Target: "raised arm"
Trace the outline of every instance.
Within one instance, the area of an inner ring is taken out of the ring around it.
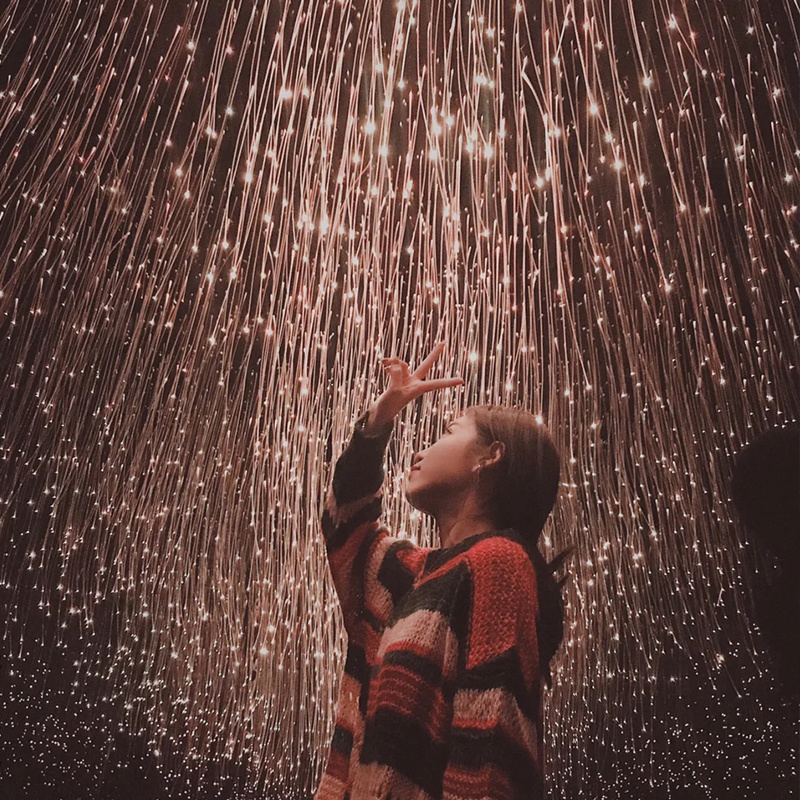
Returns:
[[[322,514],[322,526],[330,568],[342,607],[346,629],[351,640],[359,642],[369,651],[369,641],[380,637],[398,599],[410,588],[417,570],[421,568],[418,549],[408,540],[390,536],[389,531],[379,523],[382,512],[385,452],[394,427],[394,418],[406,404],[427,391],[463,383],[461,379],[422,380],[443,348],[440,343],[413,374],[406,363],[396,358],[384,359],[383,363],[390,376],[390,386],[356,422],[348,444],[336,463]]]
[[[336,463],[322,516],[322,526],[330,568],[343,611],[345,626],[351,641],[366,644],[370,631],[379,636],[397,600],[412,585],[413,571],[400,557],[401,552],[413,549],[412,542],[390,536],[389,531],[379,523],[382,511],[385,451],[393,429],[393,422],[384,425],[374,437],[365,436],[364,428],[369,412],[365,412],[356,422],[348,444]]]

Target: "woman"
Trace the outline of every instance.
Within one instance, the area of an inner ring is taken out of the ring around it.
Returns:
[[[337,462],[321,520],[328,558],[348,633],[348,647],[329,758],[314,800],[531,800],[544,797],[541,700],[542,682],[549,682],[549,662],[562,639],[563,619],[560,590],[551,574],[566,554],[547,565],[538,550],[536,541],[556,499],[560,460],[546,429],[524,412],[492,406],[471,407],[449,425],[441,439],[415,456],[404,491],[411,505],[436,519],[442,547],[421,549],[406,539],[393,537],[378,521],[382,510],[383,459],[396,415],[406,404],[426,392],[462,384],[461,378],[423,380],[445,345],[441,342],[414,372],[398,358],[384,359],[390,386],[357,422],[348,446]]]

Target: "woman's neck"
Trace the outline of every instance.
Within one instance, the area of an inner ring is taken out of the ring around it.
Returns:
[[[492,520],[481,514],[461,514],[450,518],[438,518],[440,542],[443,548],[450,547],[472,536],[496,529]]]

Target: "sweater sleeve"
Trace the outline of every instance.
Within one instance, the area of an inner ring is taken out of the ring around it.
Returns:
[[[536,622],[538,612],[536,574],[532,562],[519,544],[500,537],[491,537],[470,552],[471,600],[466,637],[460,656],[455,685],[450,753],[444,776],[444,799],[472,800],[539,800],[544,797],[541,703]]]
[[[382,507],[385,451],[394,428],[393,420],[374,436],[366,436],[363,431],[368,415],[366,411],[356,422],[349,442],[335,464],[331,486],[328,490],[322,516],[322,527],[330,569],[343,612],[346,631],[351,642],[364,644],[366,636],[363,625],[368,624],[375,632],[380,633],[390,617],[396,602],[412,586],[415,546],[408,540],[390,536],[389,531],[379,523]]]

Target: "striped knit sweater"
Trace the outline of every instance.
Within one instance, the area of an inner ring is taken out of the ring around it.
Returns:
[[[382,511],[383,462],[393,423],[371,438],[363,434],[367,412],[357,422],[345,451],[338,459],[322,515],[322,525],[331,572],[342,607],[348,642],[333,735],[324,774],[314,800],[537,800],[544,797],[541,698],[536,631],[537,591],[535,570],[514,529],[476,534],[448,548],[424,549],[403,538],[394,537],[378,522]]]

